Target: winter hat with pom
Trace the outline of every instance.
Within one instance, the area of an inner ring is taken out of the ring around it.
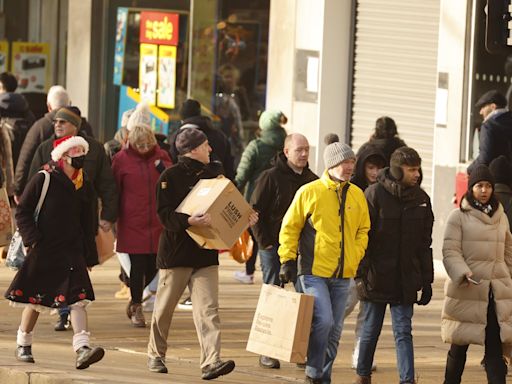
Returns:
[[[150,110],[148,104],[144,102],[140,102],[137,106],[129,118],[126,127],[130,131],[135,125],[141,125],[146,126],[150,128],[151,119],[150,114]]]

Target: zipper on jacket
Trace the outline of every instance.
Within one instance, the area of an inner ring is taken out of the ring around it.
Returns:
[[[348,180],[341,190],[341,197],[339,192],[339,188],[336,189],[336,193],[340,206],[339,210],[340,222],[340,226],[339,228],[341,236],[340,243],[340,252],[338,261],[338,265],[335,272],[334,271],[333,277],[338,278],[343,278],[344,260],[344,242],[345,244],[344,237],[345,233],[344,232],[344,222],[345,208],[346,198],[349,186]]]

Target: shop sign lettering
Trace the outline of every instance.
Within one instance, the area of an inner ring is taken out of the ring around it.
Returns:
[[[174,13],[148,12],[141,12],[140,17],[140,43],[146,43],[177,46],[178,42],[178,31],[179,15]]]

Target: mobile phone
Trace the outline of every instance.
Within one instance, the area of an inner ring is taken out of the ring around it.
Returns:
[[[467,281],[473,284],[477,285],[481,283],[481,280],[479,281],[474,280],[473,278],[469,277],[466,276]]]

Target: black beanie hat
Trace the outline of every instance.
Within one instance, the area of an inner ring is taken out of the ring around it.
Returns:
[[[15,92],[18,86],[18,82],[15,76],[10,73],[6,72],[4,72],[0,74],[0,83],[2,83],[4,89],[8,92]]]
[[[207,140],[207,136],[200,130],[196,128],[183,128],[178,134],[175,142],[176,148],[179,154],[183,155],[190,152],[202,144]]]
[[[479,164],[474,168],[469,176],[468,181],[468,191],[471,191],[473,186],[479,182],[484,181],[490,182],[494,191],[495,179],[491,172],[487,166],[483,164]]]
[[[489,169],[495,179],[496,183],[500,183],[509,185],[512,184],[512,165],[504,155],[502,155],[492,161],[489,166]]]
[[[192,99],[186,99],[188,100],[184,101],[180,110],[180,115],[183,120],[187,119],[188,118],[201,115],[201,107],[200,103],[196,100]]]
[[[421,166],[421,159],[417,151],[409,147],[404,146],[395,150],[392,154],[390,160],[390,172],[393,177],[399,182],[403,177],[403,173],[401,167],[402,165],[415,166]]]

